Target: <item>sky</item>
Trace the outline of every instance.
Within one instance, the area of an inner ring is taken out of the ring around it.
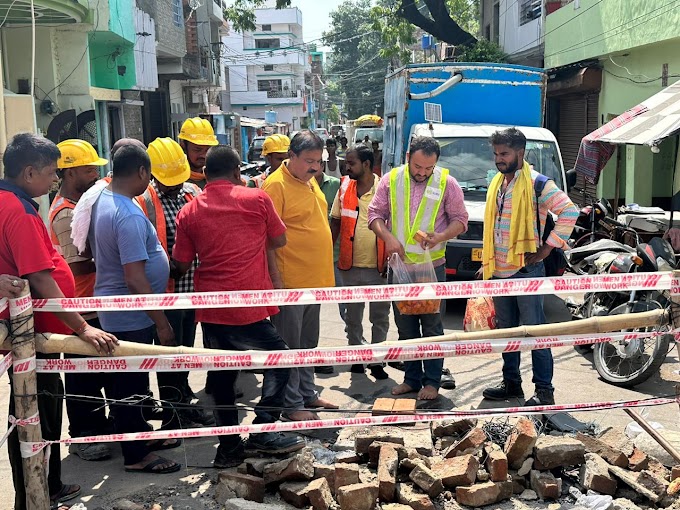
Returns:
[[[319,42],[318,40],[322,35],[323,32],[329,30],[330,20],[330,12],[336,9],[340,5],[342,0],[291,0],[291,6],[297,7],[302,11],[303,17],[303,36],[305,42]]]

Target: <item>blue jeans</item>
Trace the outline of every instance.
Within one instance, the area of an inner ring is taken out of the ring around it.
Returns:
[[[546,320],[543,303],[544,299],[542,295],[493,297],[497,324],[497,328],[509,328],[524,325],[532,325],[545,324]],[[552,382],[554,365],[551,349],[532,350],[533,382],[537,389],[553,390]],[[520,364],[520,352],[503,353],[503,379],[508,382],[521,384]],[[545,277],[544,263],[540,262],[523,268],[510,278],[516,279],[521,278],[541,278]]]
[[[202,323],[203,336],[210,348],[229,350],[262,350],[266,351],[287,350],[288,347],[269,320],[263,320],[255,323],[241,326]],[[283,406],[290,372],[290,368],[265,369],[261,398],[255,409],[256,417],[252,423],[272,423],[278,420]],[[211,371],[215,388],[213,396],[217,406],[232,406],[226,409],[215,409],[214,414],[218,426],[230,426],[239,424],[238,411],[235,406],[235,394],[234,387],[238,374],[238,370]],[[228,451],[234,449],[240,442],[240,435],[228,435],[219,437],[221,447]]]
[[[401,315],[395,303],[393,303],[394,318],[398,330],[399,340],[415,339],[425,337],[443,335],[443,326],[440,313],[419,315]],[[404,382],[416,392],[425,386],[431,386],[439,390],[444,359],[405,361],[405,377]],[[446,280],[445,265],[439,265],[435,270],[438,281],[442,282]]]

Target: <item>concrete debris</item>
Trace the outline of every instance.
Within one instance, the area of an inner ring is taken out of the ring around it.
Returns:
[[[617,481],[610,475],[607,462],[603,458],[596,454],[588,452],[585,456],[585,463],[581,465],[579,476],[579,483],[586,489],[613,496],[617,488]]]
[[[537,439],[537,433],[533,421],[523,417],[518,420],[513,431],[507,440],[504,446],[504,451],[508,459],[509,464],[512,469],[519,469],[527,458],[532,455]]]
[[[607,462],[612,465],[625,468],[628,467],[629,463],[628,457],[621,451],[610,446],[601,440],[579,432],[576,436],[576,439],[583,443],[585,450],[589,453],[597,454]]]
[[[358,484],[349,485],[339,488],[337,492],[337,499],[341,510],[374,510],[378,497],[379,489],[377,484],[356,483]]]
[[[456,487],[456,499],[460,504],[475,507],[479,507],[492,504],[497,503],[505,499],[509,499],[513,494],[511,482],[485,482],[487,483],[477,484],[467,487]]]
[[[530,474],[530,481],[531,487],[536,493],[541,500],[552,499],[558,499],[561,495],[561,479],[557,479],[551,472],[541,472],[533,469]]]
[[[537,439],[534,449],[534,468],[540,470],[547,470],[562,467],[581,465],[584,461],[585,448],[582,442],[567,436],[543,436]]]
[[[127,499],[119,499],[113,503],[113,510],[144,510],[144,506],[138,504],[131,501]]]
[[[314,476],[314,456],[311,451],[304,449],[300,453],[294,456],[266,466],[263,472],[265,484],[277,483],[286,481],[305,480],[311,480]]]
[[[438,421],[432,421],[431,428],[433,436],[438,437],[452,436],[464,434],[476,426],[478,420],[472,419],[459,419],[455,420],[442,422]]]
[[[265,483],[263,478],[236,472],[221,471],[218,475],[218,481],[215,494],[215,499],[218,503],[223,504],[229,499],[240,498],[261,503],[264,501]]]

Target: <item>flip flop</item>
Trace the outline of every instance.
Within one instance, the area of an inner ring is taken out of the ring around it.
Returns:
[[[176,438],[174,443],[166,444],[167,439],[163,439],[153,440],[145,446],[151,451],[156,451],[172,449],[182,446],[182,439]]]
[[[155,474],[164,474],[178,472],[181,468],[181,464],[173,462],[170,466],[162,469],[152,469],[161,464],[168,462],[168,459],[160,457],[153,461],[152,461],[143,468],[139,469],[125,468],[125,472],[130,472],[139,473],[139,472]]]
[[[61,489],[56,495],[50,496],[50,500],[51,506],[57,507],[62,503],[77,498],[81,493],[81,488],[79,485],[71,484],[64,484]]]

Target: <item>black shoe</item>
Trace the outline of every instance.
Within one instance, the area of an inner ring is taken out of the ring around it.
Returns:
[[[365,372],[365,368],[363,364],[353,364],[351,367],[350,372],[356,374],[364,374]]]
[[[389,376],[385,371],[382,365],[378,365],[374,366],[370,366],[369,368],[372,376],[377,380],[384,380],[389,378]]]
[[[215,425],[215,420],[214,416],[212,412],[207,412],[201,408],[195,407],[186,408],[179,411],[180,419],[182,422],[187,421],[200,424],[202,426],[211,426]]]
[[[304,439],[295,435],[288,435],[278,432],[265,432],[263,433],[251,434],[246,442],[245,447],[245,451],[266,454],[272,454],[276,455],[289,453],[297,451],[305,447],[306,443]]]
[[[541,389],[537,388],[535,394],[530,399],[526,401],[524,405],[528,407],[550,405],[555,405],[554,395],[553,391],[548,389]]]
[[[449,369],[443,369],[442,372],[440,382],[440,387],[444,389],[451,390],[456,389],[456,382]]]
[[[483,397],[490,400],[506,400],[512,398],[524,398],[524,393],[521,386],[521,383],[511,382],[503,380],[499,385],[484,389],[483,393]]]
[[[393,368],[400,371],[405,371],[405,366],[403,362],[399,361],[395,362],[389,362],[388,365]]]
[[[214,460],[213,467],[220,469],[232,468],[240,465],[246,458],[245,450],[242,442],[240,440],[238,444],[234,449],[226,450],[220,445],[218,448],[216,456]]]
[[[334,370],[332,366],[319,366],[314,368],[314,372],[317,374],[326,374],[326,375],[335,373],[334,372]]]

